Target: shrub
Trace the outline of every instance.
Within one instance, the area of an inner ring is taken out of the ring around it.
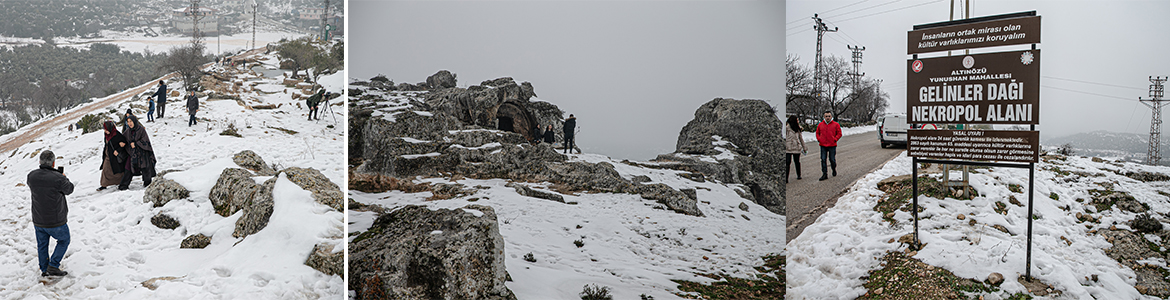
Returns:
[[[531,251],[523,256],[523,259],[526,261],[534,263],[537,262],[537,261]]]
[[[220,133],[220,135],[229,136],[241,137],[242,139],[242,135],[239,134],[237,130],[233,122],[233,124],[229,124],[228,128],[224,130]]]
[[[77,124],[78,128],[82,130],[82,134],[86,134],[92,132],[94,132],[101,129],[103,118],[101,115],[95,114],[87,114],[80,119]]]
[[[1130,222],[1130,226],[1140,232],[1149,233],[1155,233],[1162,230],[1162,225],[1159,221],[1154,219],[1149,213],[1138,214],[1138,216]]]
[[[599,286],[595,284],[589,284],[584,286],[583,291],[579,295],[582,300],[612,300],[612,296],[610,294],[611,288],[604,286]]]

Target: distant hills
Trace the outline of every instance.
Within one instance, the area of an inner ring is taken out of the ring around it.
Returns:
[[[1059,146],[1070,142],[1078,155],[1105,157],[1119,157],[1131,161],[1143,161],[1146,155],[1148,146],[1148,134],[1122,133],[1104,131],[1092,131],[1094,132],[1080,133],[1061,137],[1042,139],[1042,145],[1047,146]],[[1163,158],[1162,165],[1170,165],[1170,136],[1164,136],[1160,142],[1160,148]]]

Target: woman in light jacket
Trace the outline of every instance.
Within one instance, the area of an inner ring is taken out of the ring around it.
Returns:
[[[800,159],[801,153],[807,153],[807,149],[803,140],[799,123],[796,116],[790,116],[786,122],[785,131],[786,160],[785,165],[785,183],[788,183],[788,175],[791,163],[795,163],[797,179],[802,179],[801,174]]]

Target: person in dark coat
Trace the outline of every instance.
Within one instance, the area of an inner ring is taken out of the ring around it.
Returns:
[[[195,91],[189,91],[189,95],[187,97],[186,107],[187,107],[190,116],[189,123],[189,127],[193,125],[197,124],[196,113],[198,111],[199,105],[198,99],[194,92]]]
[[[323,88],[317,91],[318,92],[311,96],[305,101],[309,109],[309,116],[308,120],[314,120],[314,118],[319,120],[318,109],[320,103],[324,99],[325,95],[325,89]]]
[[[69,273],[60,269],[60,263],[70,243],[70,233],[67,225],[68,207],[65,196],[71,194],[74,190],[74,185],[55,165],[56,156],[50,149],[39,153],[39,168],[30,172],[27,178],[27,185],[30,189],[32,202],[31,211],[37,242],[38,261],[42,276],[63,276]],[[56,246],[51,256],[48,251],[49,237],[57,240]]]
[[[98,191],[102,191],[108,186],[119,185],[122,180],[124,170],[124,163],[127,157],[125,149],[127,142],[123,134],[117,131],[116,124],[112,121],[107,121],[103,123],[104,137],[104,145],[102,153],[102,160],[100,184]]]
[[[130,128],[125,134],[128,144],[126,150],[129,154],[129,158],[126,163],[126,169],[128,174],[124,174],[121,182],[119,186],[119,190],[127,190],[134,175],[141,175],[143,180],[144,187],[150,185],[151,181],[155,174],[155,165],[156,161],[152,145],[145,129],[138,121],[137,116],[129,115],[127,123]]]
[[[147,98],[148,102],[148,108],[147,112],[148,122],[153,122],[154,117],[153,115],[155,111],[155,103],[153,97],[149,97]]]
[[[555,143],[555,133],[553,129],[552,125],[548,125],[546,130],[544,131],[543,136],[543,142],[547,143],[551,145],[551,144]]]
[[[576,123],[576,119],[574,115],[570,113],[570,117],[564,122],[563,127],[564,143],[565,149],[565,153],[570,153],[575,146],[575,140],[574,131]]]
[[[166,100],[167,87],[164,81],[160,79],[159,83],[159,87],[157,91],[153,96],[156,96],[158,100],[158,118],[163,118],[165,114],[165,107],[167,99]]]
[[[120,123],[122,124],[122,129],[121,133],[125,134],[129,131],[129,127],[127,123],[127,119],[128,120],[130,116],[133,116],[132,109],[127,109]]]

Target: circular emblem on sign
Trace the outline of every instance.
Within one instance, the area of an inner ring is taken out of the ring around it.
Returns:
[[[912,69],[915,73],[919,73],[923,68],[923,63],[920,61],[922,60],[915,60],[912,64]]]
[[[1024,52],[1021,56],[1021,61],[1024,65],[1028,65],[1034,61],[1034,57],[1032,53],[1030,51],[1028,52]]]
[[[962,63],[965,68],[972,68],[974,64],[974,58],[971,56],[967,56],[963,58]]]

